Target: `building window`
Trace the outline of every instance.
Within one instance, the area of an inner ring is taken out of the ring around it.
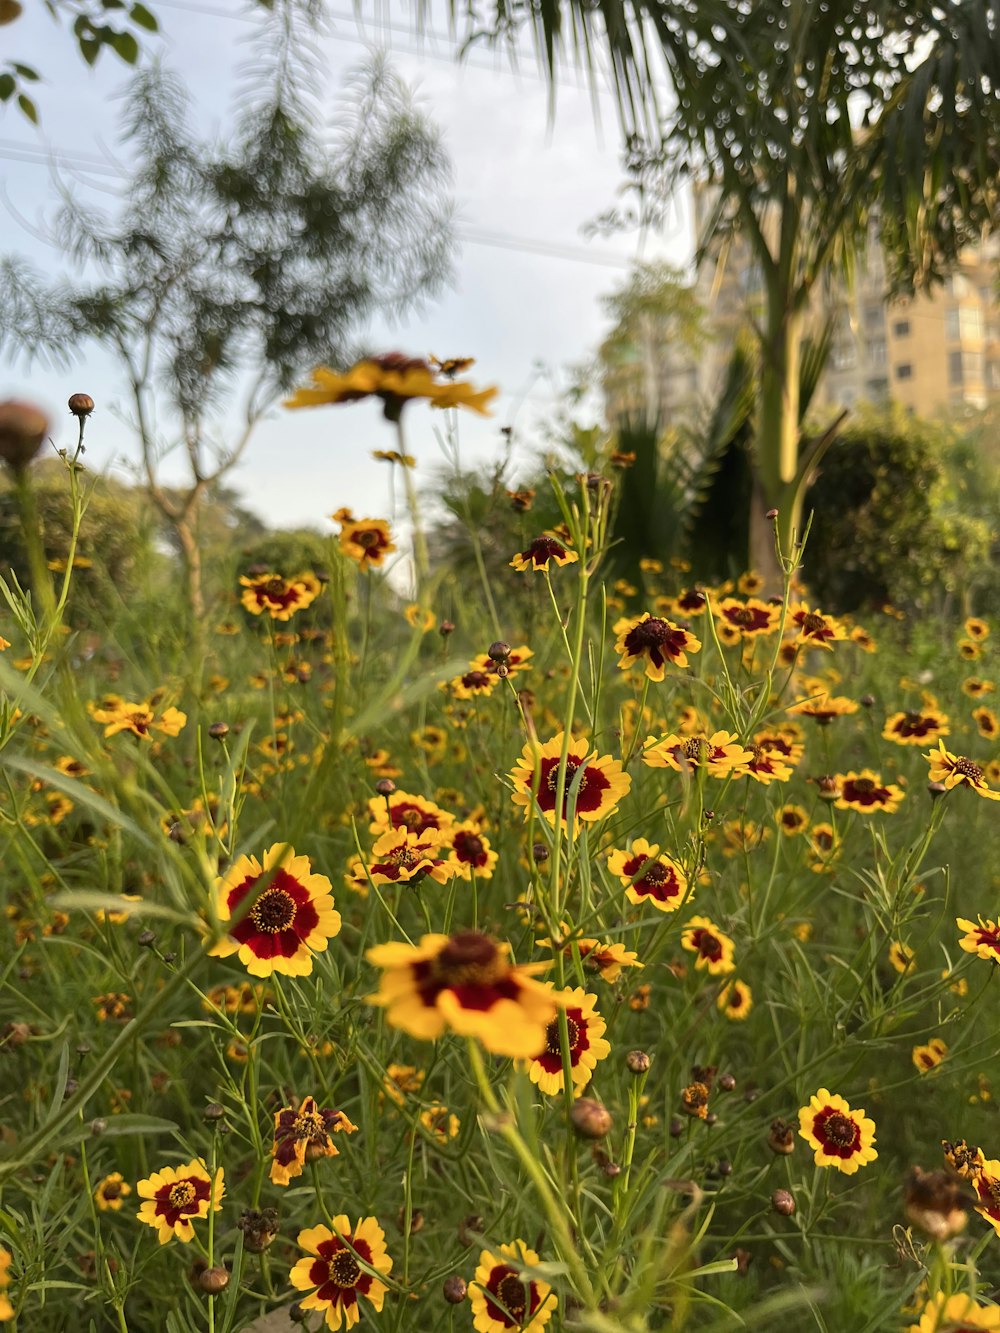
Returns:
[[[894,336],[899,338],[908,336],[910,333],[910,324],[908,320],[900,320],[895,323],[893,327]]]
[[[875,378],[867,381],[866,386],[866,393],[869,399],[876,402],[882,401],[887,397],[888,391],[888,381],[884,378]]]
[[[949,381],[951,385],[961,385],[963,382],[963,364],[962,353],[959,351],[953,351],[949,353]]]
[[[979,341],[982,336],[982,320],[980,310],[975,307],[961,307],[958,312],[959,318],[959,333],[962,340]]]
[[[991,360],[987,364],[987,384],[990,390],[996,390],[1000,389],[1000,363]]]
[[[853,368],[856,364],[857,357],[855,343],[853,341],[835,344],[832,354],[832,362],[834,370],[843,370]]]
[[[884,307],[877,304],[871,304],[865,307],[864,314],[864,324],[868,330],[884,326]]]
[[[981,352],[967,352],[962,352],[962,374],[964,383],[981,383],[984,375],[984,358]]]
[[[908,380],[912,378],[912,363],[901,363],[896,366],[895,371],[896,380]]]
[[[884,339],[876,339],[868,339],[866,347],[868,363],[871,368],[879,368],[886,365],[886,343]]]
[[[945,328],[946,336],[949,341],[956,341],[959,337],[959,312],[957,307],[952,307],[946,310],[945,321]]]

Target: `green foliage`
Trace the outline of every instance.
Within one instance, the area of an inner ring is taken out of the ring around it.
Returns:
[[[944,594],[971,590],[987,572],[989,550],[996,540],[994,519],[967,509],[974,476],[979,496],[997,494],[996,473],[970,452],[970,445],[954,445],[952,431],[895,410],[868,410],[847,427],[826,455],[806,501],[815,512],[804,576],[823,604],[844,611],[877,608],[887,602],[909,607],[939,605]],[[954,481],[949,476],[949,455],[953,458]]]

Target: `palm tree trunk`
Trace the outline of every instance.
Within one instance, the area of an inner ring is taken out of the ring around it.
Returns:
[[[764,576],[770,592],[779,591],[782,577],[774,545],[774,524],[765,517],[769,510],[778,510],[776,525],[782,551],[790,552],[794,534],[801,533],[802,499],[797,485],[800,435],[800,364],[803,317],[787,309],[784,300],[769,293],[769,318],[767,336],[762,348],[761,377],[755,452],[755,489],[750,528],[750,558],[753,567]]]

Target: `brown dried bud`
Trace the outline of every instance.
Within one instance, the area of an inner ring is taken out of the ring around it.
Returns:
[[[221,740],[225,738],[229,733],[229,725],[224,721],[219,721],[211,724],[208,728],[208,734],[212,739]]]
[[[251,1253],[263,1253],[271,1246],[278,1232],[279,1216],[277,1209],[268,1207],[261,1210],[243,1210],[236,1227],[244,1233],[244,1248]]]
[[[455,629],[455,624],[449,620],[442,620],[439,625],[438,630],[439,634],[443,637],[446,637],[453,633]]]
[[[626,1064],[629,1071],[634,1075],[638,1076],[648,1072],[651,1064],[650,1056],[646,1052],[639,1050],[632,1050],[627,1053],[626,1058]]]
[[[771,1207],[777,1214],[787,1217],[794,1215],[796,1207],[793,1195],[787,1189],[776,1189],[771,1197]]]
[[[967,1222],[966,1206],[961,1184],[952,1173],[941,1170],[925,1172],[918,1166],[914,1166],[908,1175],[904,1197],[904,1209],[907,1219],[935,1241],[946,1241],[963,1230]]]
[[[549,858],[549,850],[545,843],[533,843],[531,851],[532,860],[537,864],[541,864]]]
[[[510,667],[506,662],[502,661],[496,664],[495,668],[495,672],[498,677],[505,680],[510,674]]]
[[[229,1285],[230,1276],[226,1268],[218,1267],[207,1268],[198,1275],[198,1284],[201,1290],[207,1294],[214,1296],[222,1293]]]
[[[767,1141],[769,1146],[773,1152],[779,1155],[790,1155],[794,1150],[795,1144],[793,1128],[780,1118],[776,1118],[771,1125]]]
[[[106,1119],[98,1117],[91,1122],[90,1129],[91,1136],[100,1137],[105,1133],[108,1127],[108,1123]],[[108,1194],[108,1191],[114,1187],[109,1185],[105,1192],[105,1198]]]
[[[730,1092],[734,1090],[736,1086],[736,1079],[730,1072],[721,1076],[718,1081],[718,1085],[721,1091]]]
[[[0,403],[0,458],[17,471],[23,470],[38,452],[49,430],[49,422],[45,414],[33,404],[18,400],[6,400]]]
[[[20,1047],[32,1037],[32,1031],[31,1026],[25,1022],[13,1021],[5,1024],[0,1032],[0,1046],[7,1049]]]
[[[86,393],[75,393],[68,398],[68,407],[71,414],[79,418],[84,419],[94,411],[94,400]]]
[[[613,1119],[610,1112],[600,1103],[588,1098],[582,1098],[574,1104],[570,1116],[573,1129],[579,1137],[596,1140],[606,1137],[613,1129]]]
[[[203,1119],[209,1123],[214,1123],[223,1119],[225,1115],[225,1108],[219,1103],[212,1102],[206,1105],[203,1111]]]
[[[815,779],[815,781],[820,799],[827,801],[835,801],[839,796],[839,785],[835,775],[821,775]]]
[[[467,1284],[461,1276],[453,1275],[445,1279],[442,1290],[444,1298],[449,1304],[458,1304],[465,1300],[467,1293]]]
[[[310,1311],[306,1310],[301,1302],[297,1302],[287,1309],[290,1322],[297,1324],[304,1324],[309,1317]]]
[[[467,1247],[476,1244],[481,1238],[485,1230],[485,1221],[480,1215],[467,1215],[458,1226],[458,1238],[460,1244]]]
[[[948,792],[946,786],[939,782],[933,782],[928,784],[927,790],[932,799],[936,799]]]
[[[495,641],[488,646],[487,655],[492,662],[504,662],[509,658],[511,651],[511,646],[507,643],[503,641]]]
[[[136,942],[138,946],[145,948],[150,948],[154,945],[156,938],[155,933],[148,929],[144,929],[136,938]]]
[[[671,1120],[669,1126],[669,1133],[672,1138],[680,1138],[684,1132],[685,1124],[680,1118],[675,1116]]]
[[[411,1214],[409,1228],[410,1234],[417,1234],[424,1226],[425,1218],[422,1210],[418,1209],[414,1209]],[[397,1228],[401,1233],[406,1229],[406,1213],[405,1206],[401,1206],[397,1215],[396,1222]]]
[[[765,517],[767,521],[774,522],[776,521],[779,515],[779,510],[776,508],[771,508],[766,512]]]
[[[622,1169],[620,1165],[612,1161],[608,1161],[602,1164],[602,1172],[604,1176],[610,1179],[617,1178],[621,1173]]]
[[[392,795],[396,790],[396,783],[390,778],[380,778],[375,785],[375,790],[378,795],[385,797]]]
[[[730,1159],[726,1158],[720,1158],[716,1165],[716,1171],[719,1177],[726,1178],[732,1174],[734,1168]]]
[[[859,702],[862,707],[869,709],[875,705],[876,701],[875,696],[869,693],[866,693],[860,697]]]

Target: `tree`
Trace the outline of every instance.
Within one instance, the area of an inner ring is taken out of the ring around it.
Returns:
[[[184,560],[194,627],[201,625],[204,613],[198,522],[203,500],[238,463],[265,411],[313,365],[349,361],[359,325],[375,311],[396,315],[439,287],[448,272],[451,242],[450,207],[443,193],[450,171],[437,133],[414,107],[407,91],[382,60],[375,60],[350,80],[331,145],[321,127],[318,103],[323,71],[308,41],[296,0],[279,0],[262,22],[235,126],[223,147],[202,143],[188,128],[188,101],[179,81],[156,66],[136,76],[127,105],[125,140],[137,163],[119,214],[107,217],[87,209],[67,191],[48,237],[81,268],[79,277],[49,283],[15,258],[0,264],[0,345],[56,360],[91,340],[113,352],[126,376],[147,489],[156,507],[173,526]],[[159,463],[169,450],[186,457],[191,481],[182,491],[161,484]]]
[[[773,568],[770,526],[762,521],[767,508],[779,508],[779,532],[785,545],[800,523],[804,491],[817,458],[802,446],[798,398],[799,362],[813,295],[833,277],[849,278],[857,249],[875,219],[896,289],[928,288],[945,274],[960,252],[993,223],[1000,148],[1000,8],[996,0],[680,0],[549,0],[525,7],[499,0],[486,25],[494,37],[513,38],[528,25],[551,77],[568,48],[594,72],[604,64],[611,69],[627,140],[626,163],[646,221],[656,217],[655,203],[684,180],[696,179],[717,192],[702,247],[738,228],[753,248],[765,282],[764,311],[754,326],[761,350],[760,406],[753,452],[755,491],[750,555],[759,568]],[[664,114],[654,84],[664,69],[672,86],[673,106]]]

